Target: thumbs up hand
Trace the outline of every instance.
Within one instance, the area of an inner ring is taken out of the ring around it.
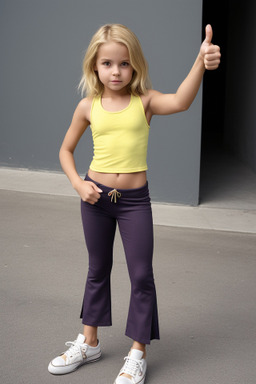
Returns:
[[[204,61],[204,65],[207,70],[212,70],[217,69],[220,63],[220,58],[221,56],[220,51],[220,47],[211,43],[212,39],[213,33],[211,25],[208,24],[205,29],[205,39],[201,45],[200,51],[200,55]]]

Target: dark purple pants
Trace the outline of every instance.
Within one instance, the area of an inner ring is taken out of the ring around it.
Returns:
[[[126,335],[136,341],[147,344],[153,339],[159,339],[159,333],[157,303],[152,264],[153,250],[153,229],[151,205],[148,188],[148,184],[140,188],[134,189],[118,189],[121,196],[114,193],[108,196],[112,189],[90,179],[87,174],[86,180],[92,181],[103,190],[99,201],[94,205],[81,201],[81,210],[85,239],[89,255],[89,268],[81,314],[82,324],[93,326],[112,326],[111,308],[110,277],[113,259],[113,244],[117,222],[118,224],[125,252],[131,285],[130,303],[126,329]]]

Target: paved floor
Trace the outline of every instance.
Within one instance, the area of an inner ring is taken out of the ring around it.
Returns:
[[[50,375],[47,371],[48,362],[65,349],[64,342],[75,338],[82,328],[79,317],[87,265],[87,257],[80,220],[79,201],[76,197],[3,190],[0,191],[1,228],[1,266],[0,270],[1,312],[0,332],[1,350],[0,381],[4,384],[25,384],[77,383],[112,384],[123,362],[123,358],[130,346],[129,338],[123,336],[129,296],[129,284],[120,237],[117,235],[115,246],[115,261],[112,278],[113,306],[113,327],[101,329],[99,335],[103,350],[103,359],[96,364],[88,365],[69,375],[58,377]],[[161,341],[153,341],[148,351],[149,367],[146,384],[256,384],[256,313],[255,309],[256,287],[256,241],[255,234],[235,232],[164,226],[155,225],[155,249],[154,266],[158,298],[161,335]]]

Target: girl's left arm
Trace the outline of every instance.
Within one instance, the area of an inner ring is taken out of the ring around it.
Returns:
[[[199,89],[205,70],[213,70],[219,67],[221,54],[220,53],[220,47],[211,43],[213,33],[210,25],[206,25],[206,35],[205,39],[201,45],[200,50],[195,62],[188,75],[179,87],[175,94],[165,94],[155,91],[151,91],[149,95],[149,109],[152,115],[166,115],[187,110],[190,106],[195,98]]]

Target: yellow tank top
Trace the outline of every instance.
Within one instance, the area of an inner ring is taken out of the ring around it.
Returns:
[[[102,106],[100,96],[93,99],[91,110],[91,126],[94,148],[94,152],[93,159],[90,165],[90,169],[94,171],[108,173],[129,173],[147,170],[147,153],[149,129],[145,114],[143,105],[140,96],[131,95],[130,103],[125,109],[115,112],[106,111]]]

